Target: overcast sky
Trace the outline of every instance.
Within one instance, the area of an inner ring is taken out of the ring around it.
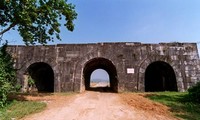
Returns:
[[[48,44],[71,43],[85,43],[108,42],[137,42],[148,43],[171,42],[200,42],[200,0],[67,0],[75,5],[76,5],[76,10],[78,14],[78,18],[75,21],[75,28],[74,32],[68,32],[63,26],[61,29],[61,35],[62,41],[56,41]],[[4,36],[4,38],[9,40],[10,44],[23,44],[20,37],[15,31],[8,31]]]

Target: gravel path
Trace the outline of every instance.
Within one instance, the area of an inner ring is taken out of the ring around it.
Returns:
[[[45,101],[49,104],[46,110],[40,113],[35,114],[28,116],[22,120],[169,120],[173,119],[172,117],[168,117],[160,115],[149,114],[146,112],[139,110],[135,109],[132,107],[124,103],[119,95],[120,94],[111,93],[107,93],[93,92],[87,91],[87,92],[75,95],[71,97],[68,97],[66,100],[62,98],[63,99],[59,98],[52,101]]]

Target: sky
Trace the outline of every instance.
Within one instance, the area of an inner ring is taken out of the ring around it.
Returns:
[[[93,71],[90,78],[91,81],[98,81],[99,83],[99,80],[103,82],[109,82],[109,75],[108,74],[105,70],[101,69],[97,69]],[[103,77],[102,78],[102,76],[103,76]]]
[[[61,33],[60,33],[62,41],[56,40],[52,43],[51,41],[47,44],[54,44],[77,43],[86,43],[109,42],[134,42],[149,43],[172,42],[197,42],[199,46],[200,38],[200,0],[68,0],[69,3],[76,5],[76,11],[78,15],[77,19],[74,21],[75,25],[75,28],[73,32],[68,32],[62,25],[61,29]],[[23,44],[22,40],[16,31],[11,30],[4,35],[4,39],[8,39],[10,44]],[[60,22],[63,23],[63,21]]]
[[[171,42],[200,42],[200,0],[68,0],[68,2],[74,4],[76,7],[76,11],[78,15],[77,19],[74,21],[75,25],[75,28],[73,32],[70,32],[65,29],[65,27],[61,27],[61,33],[60,33],[62,41],[57,40],[56,39],[54,43],[50,42],[48,44],[78,43],[86,43],[109,42],[137,42],[148,43]],[[23,44],[22,40],[16,31],[11,30],[4,35],[4,38],[9,40],[9,44]],[[63,21],[60,22],[63,23]]]

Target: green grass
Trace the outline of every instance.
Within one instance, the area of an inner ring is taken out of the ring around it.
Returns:
[[[183,93],[179,92],[156,92],[158,93],[153,93],[149,95],[147,95],[147,98],[151,98],[150,99],[161,103],[167,105],[170,109],[170,110],[176,117],[181,118],[185,120],[200,120],[200,104],[194,103],[189,101],[187,94],[188,94],[187,92]]]
[[[27,101],[15,101],[15,100],[11,102],[4,108],[1,108],[0,111],[0,120],[12,120],[10,119],[15,118],[15,120],[17,120],[27,115],[38,112],[42,111],[46,106],[46,103],[41,102]]]

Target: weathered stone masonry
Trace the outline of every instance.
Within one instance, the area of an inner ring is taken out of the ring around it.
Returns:
[[[27,69],[33,64],[42,62],[48,64],[52,68],[54,76],[54,92],[79,91],[83,91],[89,87],[89,78],[93,70],[101,68],[107,71],[110,76],[111,87],[117,91],[145,91],[145,79],[147,79],[147,68],[153,63],[158,63],[156,67],[152,67],[153,69],[149,71],[149,74],[153,74],[152,71],[161,65],[165,68],[165,66],[170,66],[169,69],[174,73],[175,77],[175,83],[177,87],[178,91],[185,91],[191,86],[197,83],[200,79],[200,69],[199,58],[196,43],[168,43],[152,44],[130,43],[99,43],[95,44],[64,44],[41,46],[20,46],[22,45],[14,46],[9,46],[8,51],[12,54],[15,63],[14,67],[19,70],[17,72],[18,81],[23,84],[24,79],[24,75],[27,73]],[[166,74],[165,72],[161,74]],[[154,76],[149,77],[153,78]],[[168,79],[166,78],[161,80]]]

